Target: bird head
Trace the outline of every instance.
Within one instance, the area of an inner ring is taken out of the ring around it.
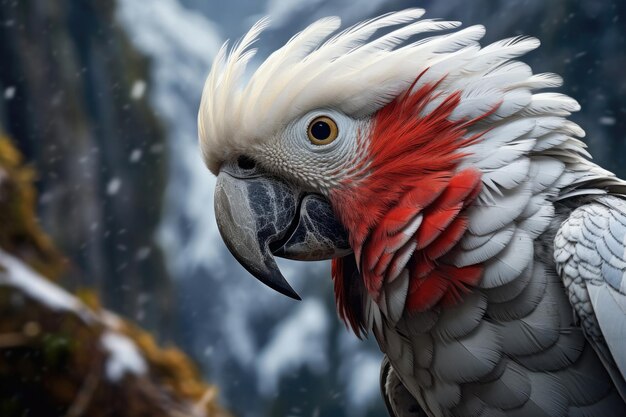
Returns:
[[[252,46],[268,22],[263,19],[232,49],[225,44],[219,52],[205,84],[198,118],[200,145],[206,165],[217,177],[215,208],[218,227],[231,253],[252,275],[284,295],[299,298],[278,269],[273,256],[299,260],[333,259],[333,275],[340,312],[356,328],[363,327],[363,317],[345,304],[368,297],[394,317],[403,309],[424,310],[442,301],[451,300],[481,277],[480,264],[434,269],[440,259],[450,253],[469,226],[468,211],[483,188],[480,149],[482,137],[497,129],[499,123],[530,103],[530,88],[558,85],[558,76],[534,76],[525,64],[510,60],[539,46],[533,38],[513,38],[482,49],[477,42],[485,34],[482,25],[455,31],[460,22],[420,19],[424,10],[411,9],[376,17],[339,32],[339,18],[324,18],[310,25],[269,56],[247,77],[247,65],[256,53]],[[399,307],[392,310],[382,294],[383,283],[401,282]],[[411,280],[401,278],[411,262]]]

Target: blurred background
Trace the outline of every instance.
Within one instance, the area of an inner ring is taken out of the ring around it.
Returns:
[[[378,391],[379,352],[373,341],[358,341],[337,318],[333,302],[329,263],[281,263],[285,275],[305,300],[297,303],[267,289],[247,274],[230,255],[219,237],[213,215],[214,179],[202,164],[197,145],[196,115],[203,83],[215,53],[225,40],[240,38],[258,18],[268,14],[274,22],[258,44],[260,60],[312,21],[327,15],[338,15],[348,24],[392,10],[418,6],[426,8],[428,16],[486,25],[486,42],[521,34],[539,37],[543,46],[526,58],[536,72],[559,72],[566,82],[562,91],[577,99],[584,109],[572,118],[587,131],[587,142],[596,162],[626,178],[626,1],[581,0],[416,0],[226,0],[56,0],[0,0],[0,228],[0,247],[60,284],[89,308],[100,311],[102,306],[128,320],[124,332],[135,344],[117,344],[123,371],[141,375],[133,345],[150,363],[150,375],[177,375],[182,394],[206,403],[207,388],[187,388],[183,382],[203,379],[217,385],[219,402],[236,416],[343,416],[358,417],[386,415]],[[28,400],[8,379],[27,368],[8,367],[16,354],[24,364],[33,358],[0,337],[0,415],[72,415],[73,406],[63,405],[53,410],[19,413]],[[17,211],[36,220],[19,220],[6,214],[15,198],[1,190],[11,171],[26,185],[26,208]],[[0,316],[7,302],[21,332],[30,337],[39,316],[19,318],[24,306],[0,291]],[[174,359],[152,352],[156,345],[179,347]],[[35,393],[42,376],[31,368],[28,389]],[[167,364],[169,371],[152,371],[153,356]],[[11,272],[9,256],[0,251],[0,267]],[[140,342],[146,337],[132,322],[144,329],[156,340],[152,345]],[[5,235],[17,223],[26,225],[27,231]],[[104,401],[99,408],[104,414],[112,404]],[[48,237],[37,238],[40,227]],[[12,324],[0,324],[0,330],[10,328]],[[50,351],[48,338],[42,351]],[[112,409],[108,415],[125,415]],[[65,336],[66,345],[75,336]]]

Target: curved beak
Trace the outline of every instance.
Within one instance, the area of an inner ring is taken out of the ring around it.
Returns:
[[[346,232],[336,219],[329,203],[320,195],[307,193],[296,187],[271,176],[238,177],[224,171],[219,172],[215,192],[215,210],[218,227],[221,235],[231,253],[245,269],[262,282],[277,291],[294,299],[301,299],[282,275],[274,259],[274,255],[295,260],[321,260],[344,256],[351,252]]]

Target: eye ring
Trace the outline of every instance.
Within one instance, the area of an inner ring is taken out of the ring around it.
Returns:
[[[318,116],[309,123],[307,130],[308,139],[312,144],[320,146],[328,144],[334,141],[338,135],[338,128],[336,122],[328,116]]]

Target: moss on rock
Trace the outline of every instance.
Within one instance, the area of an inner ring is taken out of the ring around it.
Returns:
[[[36,174],[32,168],[24,165],[20,154],[8,138],[0,132],[0,247],[6,251],[22,259],[48,278],[57,279],[64,268],[64,259],[48,237],[43,232],[36,219],[36,192],[33,183]]]

